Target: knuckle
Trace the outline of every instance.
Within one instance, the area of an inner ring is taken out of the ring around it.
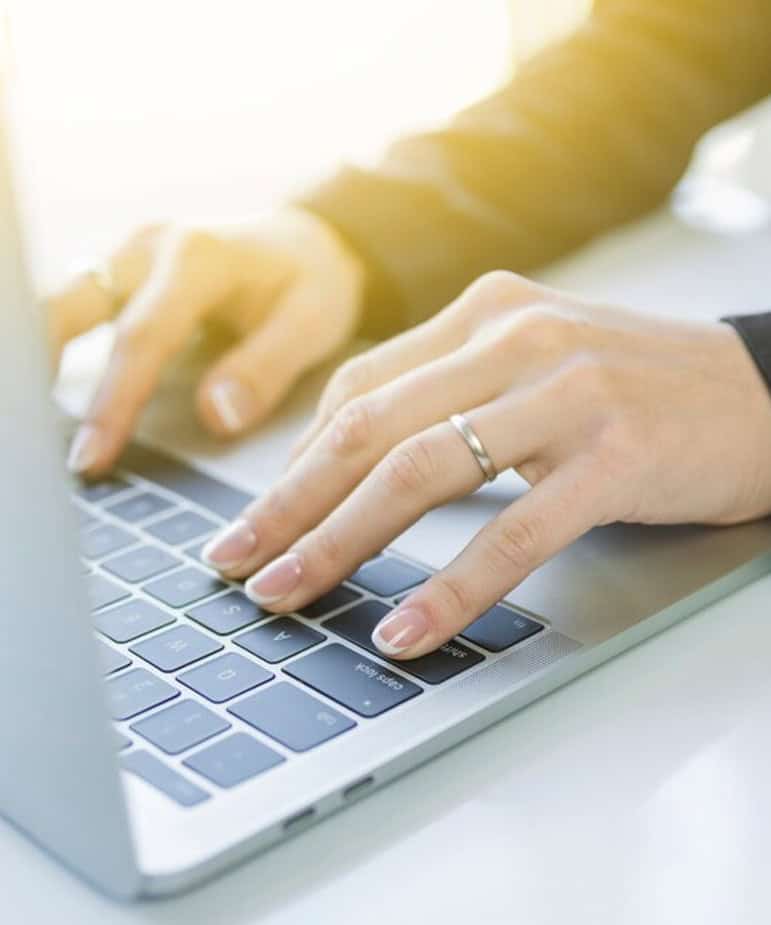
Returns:
[[[335,453],[344,456],[353,454],[367,447],[374,431],[373,414],[371,403],[363,399],[355,399],[345,404],[335,413],[330,426],[330,442]]]
[[[362,393],[369,390],[369,386],[372,379],[370,362],[366,357],[362,356],[347,360],[333,376],[328,389],[331,401],[337,406],[351,400]]]
[[[276,487],[248,506],[241,515],[252,525],[259,523],[259,532],[267,536],[276,537],[285,535],[288,525],[292,524],[290,505],[284,491]]]
[[[404,442],[391,451],[383,460],[378,468],[380,476],[387,490],[399,494],[407,494],[424,493],[435,485],[440,475],[439,461],[431,444],[424,436],[419,435]]]
[[[439,625],[442,621],[442,615],[449,613],[455,613],[462,619],[468,620],[469,616],[475,613],[475,601],[466,584],[449,574],[440,572],[434,576],[431,582],[431,589],[438,604],[437,612],[431,616],[432,622]]]
[[[326,572],[330,567],[335,568],[343,559],[343,550],[339,540],[331,526],[321,525],[315,529],[309,538],[309,546],[313,551],[313,560],[321,565],[319,571]]]
[[[526,343],[529,349],[550,352],[560,351],[575,344],[577,339],[577,325],[572,319],[560,313],[547,304],[538,304],[522,309],[513,318],[507,332],[508,338]]]
[[[565,367],[562,374],[563,383],[569,390],[578,389],[585,397],[588,392],[592,397],[607,401],[615,395],[615,386],[614,373],[610,366],[600,357],[590,352],[583,351],[575,355]]]
[[[538,552],[540,541],[540,532],[535,522],[524,519],[518,519],[491,529],[487,538],[488,560],[493,571],[511,573],[516,575],[529,573],[538,561]]]

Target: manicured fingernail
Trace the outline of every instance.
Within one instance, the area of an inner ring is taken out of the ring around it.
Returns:
[[[387,656],[396,656],[415,646],[425,636],[429,629],[428,621],[422,611],[408,607],[403,609],[398,608],[378,624],[372,633],[372,641],[377,648]]]
[[[204,563],[216,569],[232,569],[244,562],[254,551],[257,545],[257,537],[249,522],[242,518],[238,518],[210,540],[201,551],[201,558]]]
[[[95,426],[87,424],[79,428],[71,444],[66,465],[72,473],[82,473],[91,468],[98,460],[101,450],[102,441],[99,431]]]
[[[266,566],[246,583],[245,588],[247,595],[255,602],[260,605],[268,605],[283,599],[297,587],[302,576],[302,569],[299,557],[293,553],[287,553]]]
[[[209,394],[216,413],[223,427],[227,430],[233,432],[241,431],[254,420],[256,401],[253,391],[244,383],[235,379],[223,379],[210,387]]]

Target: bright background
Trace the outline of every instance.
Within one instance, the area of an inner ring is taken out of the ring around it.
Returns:
[[[279,200],[328,171],[340,160],[372,161],[386,141],[407,130],[433,125],[492,89],[518,61],[587,10],[585,0],[273,0],[16,0],[11,6],[20,146],[33,264],[43,286],[59,281],[74,262],[100,255],[138,224],[160,219],[205,221],[248,215]]]

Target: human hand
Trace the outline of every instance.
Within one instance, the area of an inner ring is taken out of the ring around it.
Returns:
[[[589,302],[549,290],[508,272],[485,275],[434,319],[344,364],[332,379],[320,403],[318,415],[286,475],[204,550],[209,563],[235,577],[251,576],[245,588],[254,601],[277,612],[294,612],[336,585],[430,509],[475,490],[483,481],[482,469],[447,417],[462,411],[498,470],[514,467],[533,487],[487,524],[450,564],[412,592],[376,629],[372,639],[388,657],[409,658],[427,654],[452,637],[522,581],[535,568],[592,527],[613,522],[730,524],[763,516],[771,511],[771,405],[765,385],[735,332],[728,325],[673,322]]]
[[[287,209],[257,224],[206,231],[157,226],[138,231],[111,259],[106,267],[114,291],[107,291],[92,274],[83,274],[48,302],[51,338],[57,358],[66,342],[101,322],[116,318],[116,338],[107,370],[71,448],[69,464],[74,471],[92,477],[108,470],[118,457],[168,363],[204,325],[216,325],[236,341],[204,375],[197,389],[197,409],[204,426],[216,436],[235,436],[249,429],[274,409],[302,373],[326,359],[352,335],[359,316],[364,272],[361,264],[332,229],[321,220],[301,210]]]

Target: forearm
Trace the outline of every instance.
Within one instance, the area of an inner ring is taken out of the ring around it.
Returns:
[[[591,19],[574,35],[528,62],[508,85],[487,100],[461,114],[447,129],[398,141],[375,172],[349,168],[304,198],[303,204],[332,223],[366,260],[370,277],[365,330],[379,337],[431,315],[482,272],[502,267],[525,271],[551,260],[613,226],[636,217],[661,202],[684,170],[696,140],[711,126],[771,91],[771,8],[758,0],[657,0],[600,0]]]

